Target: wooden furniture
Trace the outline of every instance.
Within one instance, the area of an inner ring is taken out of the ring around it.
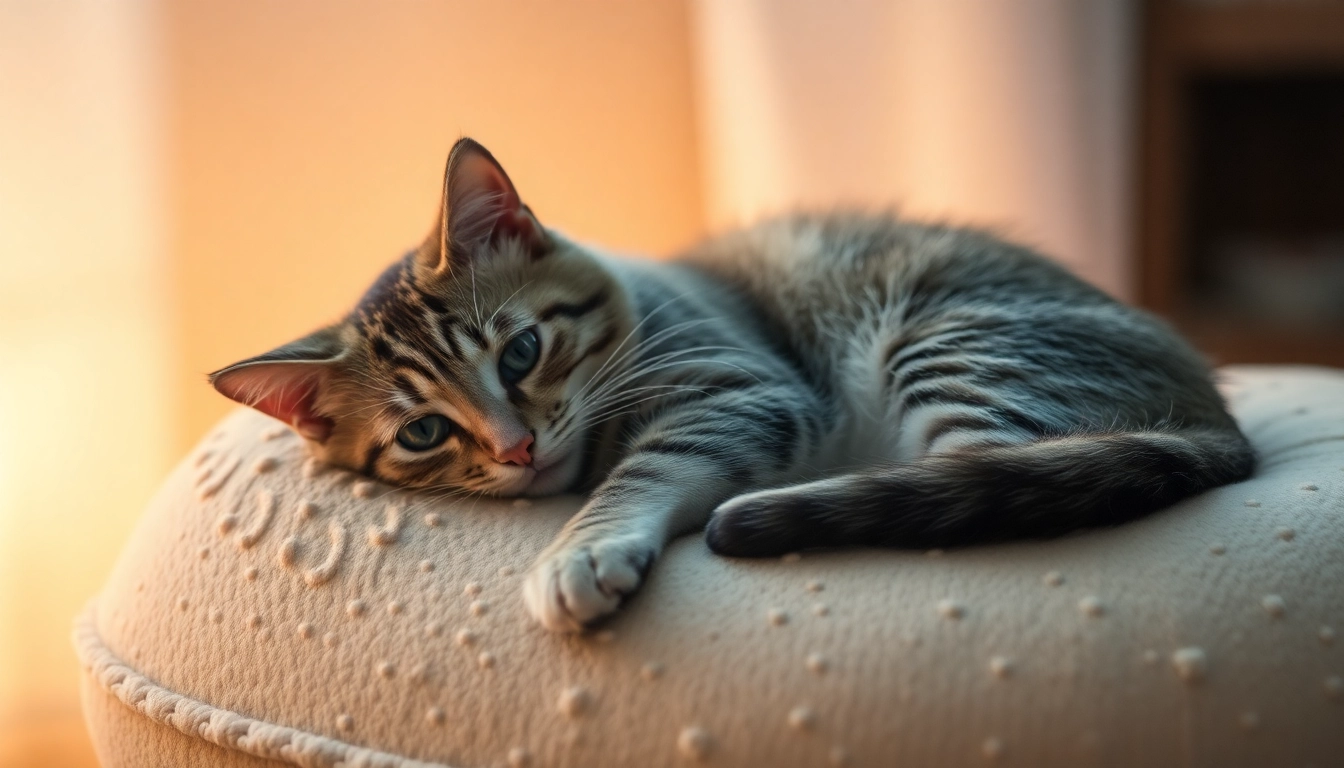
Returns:
[[[1344,3],[1339,0],[1147,0],[1141,37],[1143,65],[1137,296],[1141,304],[1169,318],[1218,362],[1305,362],[1344,366]]]

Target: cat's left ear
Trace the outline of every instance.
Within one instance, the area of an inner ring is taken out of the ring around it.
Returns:
[[[341,326],[331,326],[266,353],[237,363],[209,375],[209,382],[222,394],[237,402],[254,408],[287,424],[304,437],[320,443],[326,441],[334,426],[334,419],[320,412],[320,395],[331,383],[336,364],[345,347],[341,339]]]
[[[547,233],[528,207],[524,204],[508,176],[489,151],[472,139],[462,138],[454,146],[450,153],[445,172],[439,221],[435,231],[420,252],[420,264],[438,274],[446,274],[456,266],[465,265],[485,247],[510,237],[518,239],[536,257],[543,255],[552,247]]]

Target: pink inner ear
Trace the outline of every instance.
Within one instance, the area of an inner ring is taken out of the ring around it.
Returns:
[[[244,366],[233,371],[226,371],[215,378],[213,383],[222,394],[242,404],[252,407],[289,425],[306,438],[319,442],[326,442],[335,423],[330,419],[315,412],[316,402],[324,371],[311,365],[292,363],[275,363]]]
[[[449,230],[446,234],[451,238],[451,244],[469,250],[473,244],[506,236],[519,236],[534,252],[542,250],[545,242],[544,233],[530,210],[522,202],[514,186],[500,167],[489,156],[469,151],[450,170],[448,197]]]
[[[498,201],[496,210],[517,210],[520,206],[520,199],[507,175],[490,159],[480,154],[470,153],[463,156],[453,171],[453,177],[451,181],[453,198],[450,204],[457,205],[473,198],[488,196]]]

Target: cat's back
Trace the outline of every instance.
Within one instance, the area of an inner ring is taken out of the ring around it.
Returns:
[[[910,323],[949,311],[1005,311],[1016,305],[1057,304],[1110,312],[1117,304],[1058,265],[1029,250],[973,229],[905,221],[888,214],[834,213],[785,216],[712,238],[683,254],[678,260],[733,288],[771,323],[806,346],[823,336],[872,321],[874,313],[898,313],[902,322]]]
[[[1068,400],[1091,421],[1113,417],[1118,410],[1142,423],[1152,402],[1201,422],[1226,422],[1203,359],[1161,321],[1115,301],[1036,252],[973,229],[906,222],[887,215],[843,214],[789,216],[714,238],[683,256],[685,263],[733,288],[818,386],[843,401],[868,402],[872,409],[890,401],[891,372],[900,351],[937,338],[961,352],[963,364],[983,367],[989,358],[1011,361],[1017,373],[1000,387],[1022,401]],[[1073,412],[1059,423],[1080,418]]]

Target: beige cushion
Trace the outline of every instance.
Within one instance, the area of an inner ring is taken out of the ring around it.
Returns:
[[[580,637],[547,634],[524,613],[519,576],[580,502],[570,497],[538,502],[435,500],[311,465],[289,431],[250,411],[233,414],[176,469],[148,510],[102,593],[76,625],[89,725],[105,766],[414,765],[484,766],[827,765],[1113,765],[1284,766],[1340,764],[1344,739],[1344,530],[1344,373],[1270,367],[1229,373],[1232,404],[1262,459],[1254,480],[1216,490],[1135,524],[1062,538],[940,553],[848,551],[764,561],[712,557],[698,536],[677,541],[658,565],[645,589],[605,631]]]

